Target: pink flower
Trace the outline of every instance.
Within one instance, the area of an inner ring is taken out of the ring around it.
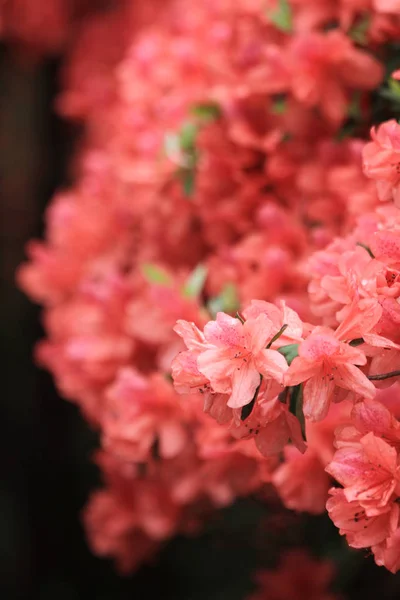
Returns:
[[[365,52],[354,47],[348,37],[338,30],[325,33],[313,32],[293,37],[289,48],[290,64],[293,70],[291,85],[293,95],[308,106],[318,106],[326,118],[334,123],[340,123],[345,115],[349,100],[349,91],[353,89],[366,90],[375,88],[379,83],[383,74],[381,65]]]
[[[294,359],[285,375],[284,381],[286,385],[297,385],[304,382],[303,399],[303,405],[304,415],[312,421],[322,420],[327,414],[330,402],[339,388],[353,392],[358,395],[371,398],[375,395],[375,387],[367,378],[358,367],[367,364],[365,354],[360,350],[340,341],[332,330],[322,327],[316,327],[310,335],[299,347],[299,356]]]
[[[376,181],[377,189],[380,200],[385,201],[393,199],[396,205],[400,207],[400,125],[393,119],[383,123],[377,128],[372,128],[371,133],[372,141],[365,146],[363,152],[363,165],[365,174]]]
[[[334,523],[339,529],[339,533],[346,536],[347,542],[351,547],[358,548],[368,548],[385,541],[396,528],[399,516],[399,508],[397,504],[390,505],[387,510],[368,516],[364,507],[358,501],[347,501],[344,490],[337,488],[333,488],[329,491],[331,496],[328,501],[326,507],[330,517]]]
[[[352,424],[338,428],[336,444],[338,449],[326,470],[342,485],[343,489],[334,488],[330,491],[331,497],[326,505],[330,516],[342,535],[346,535],[349,545],[358,548],[371,546],[379,565],[387,563],[390,570],[398,570],[398,565],[395,556],[398,533],[400,509],[398,502],[400,494],[400,477],[399,454],[400,424],[379,401],[366,400],[355,405],[352,412]]]
[[[142,563],[148,561],[159,547],[159,541],[152,539],[137,527],[136,517],[130,505],[123,502],[119,497],[108,490],[102,490],[93,494],[88,505],[85,510],[84,517],[89,543],[93,552],[100,556],[114,558],[118,569],[123,575],[133,571]]]
[[[331,482],[329,477],[325,472],[317,453],[313,449],[309,449],[302,455],[294,446],[287,446],[284,450],[284,462],[275,471],[272,477],[272,482],[277,489],[278,493],[286,507],[292,510],[308,512],[312,514],[320,514],[324,511]]]
[[[319,561],[311,557],[302,549],[292,549],[284,553],[280,560],[279,565],[273,570],[261,571],[255,576],[259,589],[246,600],[311,600],[340,600],[335,594],[331,594],[328,590],[334,576],[334,570],[333,563],[326,561]]]
[[[182,451],[188,440],[188,433],[184,415],[179,404],[179,399],[170,384],[160,376],[154,375],[147,379],[131,368],[121,369],[113,385],[109,387],[106,393],[107,401],[102,423],[104,447],[123,460],[139,462],[151,460],[151,452],[155,447],[158,458],[172,458]]]
[[[210,321],[204,328],[204,342],[201,342],[202,347],[199,352],[197,340],[193,346],[193,334],[183,334],[188,346],[196,354],[198,371],[207,379],[213,392],[227,394],[228,398],[227,405],[232,408],[239,408],[251,402],[261,382],[261,374],[269,382],[281,385],[283,380],[283,375],[287,368],[287,364],[283,356],[276,351],[265,348],[277,332],[272,321],[264,314],[260,314],[256,318],[248,319],[243,323],[238,319],[220,312],[215,321]]]
[[[290,412],[287,404],[281,402],[278,397],[271,399],[268,398],[267,390],[261,388],[257,398],[257,402],[252,409],[250,415],[245,417],[240,409],[233,409],[233,419],[229,427],[230,432],[236,439],[254,439],[257,448],[263,456],[268,457],[278,454],[290,440],[300,452],[306,451],[306,445],[303,439],[300,423],[296,417]],[[209,414],[215,414],[215,410]]]
[[[355,501],[365,506],[368,511],[368,515],[378,514],[388,504],[395,490],[400,493],[399,473],[396,450],[371,432],[361,438],[357,444],[344,446],[338,449],[332,461],[326,469],[336,480],[344,486],[344,495],[349,502]]]
[[[386,543],[381,543],[373,546],[372,549],[376,564],[380,566],[384,566],[393,573],[397,573],[400,569],[400,528],[397,528],[395,532],[387,538]]]

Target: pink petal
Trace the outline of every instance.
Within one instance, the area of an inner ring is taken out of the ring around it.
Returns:
[[[186,432],[181,424],[173,421],[165,421],[159,431],[160,453],[162,457],[169,458],[176,456],[179,452],[183,450],[187,440]]]
[[[377,324],[382,315],[382,309],[376,298],[359,301],[354,301],[347,316],[339,326],[335,332],[335,337],[340,340],[349,341],[354,339],[363,337],[365,333],[369,333],[373,327]]]
[[[312,421],[320,421],[327,415],[334,387],[334,383],[328,378],[321,375],[317,375],[308,380],[303,389],[303,408],[304,416]]]
[[[261,350],[265,349],[268,343],[276,332],[273,324],[269,318],[264,314],[260,314],[256,319],[249,319],[244,323],[243,327],[246,337],[249,341],[250,348],[248,348],[254,355],[258,354]]]
[[[186,345],[189,350],[201,349],[204,348],[204,335],[197,327],[194,323],[182,320],[178,320],[176,324],[173,329],[184,341]]]
[[[260,431],[255,440],[256,446],[262,455],[267,457],[279,453],[288,441],[289,440],[290,432],[284,415],[283,414],[275,420],[267,424]]]
[[[226,346],[232,348],[245,346],[246,340],[243,329],[243,325],[240,320],[232,317],[222,312],[218,312],[215,321],[211,321],[206,324],[204,328],[204,335],[207,342],[218,347]]]
[[[211,349],[200,354],[197,359],[198,370],[210,381],[214,391],[218,393],[227,393],[231,391],[230,378],[233,366],[231,354],[223,349]]]
[[[251,402],[260,383],[260,375],[257,370],[255,370],[253,365],[241,361],[241,366],[234,371],[232,382],[232,393],[227,404],[230,408],[239,408]]]
[[[265,349],[255,356],[255,364],[260,373],[266,377],[274,379],[282,384],[284,373],[289,369],[285,358],[277,350]]]
[[[291,413],[288,411],[286,414],[286,418],[290,433],[290,438],[292,442],[301,453],[304,453],[307,449],[307,445],[304,441],[299,420]]]
[[[317,363],[307,360],[301,357],[296,357],[292,362],[284,377],[284,385],[296,385],[305,381],[318,374],[321,370],[321,365]]]
[[[366,398],[373,398],[376,393],[376,389],[373,384],[359,368],[351,364],[343,364],[337,366],[336,370],[333,372],[335,384],[344,389],[347,389],[357,394]]]

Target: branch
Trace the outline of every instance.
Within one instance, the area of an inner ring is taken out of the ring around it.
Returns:
[[[373,381],[377,381],[384,380],[389,378],[396,377],[400,376],[400,370],[390,372],[376,375],[371,375],[367,376],[369,380]]]

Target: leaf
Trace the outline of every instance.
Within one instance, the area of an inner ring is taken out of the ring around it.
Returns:
[[[289,367],[294,358],[298,356],[298,352],[299,344],[289,344],[278,348],[278,352],[282,354],[285,358],[287,362],[288,366],[289,364]]]
[[[289,409],[292,414],[297,418],[300,424],[303,440],[306,441],[305,420],[303,410],[303,388],[302,384],[300,384],[289,388],[290,401],[289,405]]]
[[[190,151],[194,151],[195,147],[196,138],[198,131],[197,125],[189,121],[182,125],[179,135],[179,140],[180,148],[185,152]]]
[[[168,273],[163,269],[151,263],[145,263],[141,265],[141,269],[142,273],[148,282],[167,286],[172,285],[172,279]]]
[[[199,264],[194,270],[186,281],[184,286],[183,293],[186,297],[198,297],[201,293],[204,287],[205,282],[207,277],[208,271],[207,267],[205,265]]]
[[[400,81],[397,80],[393,78],[389,78],[388,83],[388,84],[390,91],[398,97],[400,98]]]
[[[197,105],[192,108],[192,114],[204,123],[208,123],[216,120],[221,117],[222,113],[220,108],[217,103],[210,102],[208,103],[202,103]]]
[[[361,101],[361,97],[360,93],[356,92],[355,92],[352,97],[351,101],[348,108],[348,117],[357,121],[360,120],[361,114],[361,107],[360,103]]]
[[[286,98],[284,96],[277,98],[273,103],[271,109],[272,114],[280,115],[284,114],[286,112],[287,106]]]
[[[183,168],[179,170],[179,177],[181,181],[183,189],[184,194],[186,197],[190,197],[193,195],[195,187],[195,169],[187,169]]]
[[[379,92],[380,96],[391,101],[395,103],[400,103],[400,82],[392,78],[389,78],[388,83],[388,87],[383,88]]]
[[[288,0],[278,0],[278,8],[274,11],[269,14],[269,17],[272,23],[279,29],[284,32],[289,33],[292,31],[293,27],[292,10]]]
[[[350,29],[349,33],[349,37],[354,41],[360,45],[366,45],[368,40],[367,35],[369,29],[370,23],[370,15],[365,15]]]
[[[208,309],[211,315],[215,316],[218,312],[235,313],[239,308],[240,304],[237,292],[236,287],[233,283],[227,283],[224,287],[220,294],[216,297],[209,300],[208,305]]]

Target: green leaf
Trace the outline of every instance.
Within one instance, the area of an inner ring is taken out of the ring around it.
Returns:
[[[202,103],[195,106],[191,109],[192,114],[204,123],[208,123],[216,120],[221,117],[222,113],[220,108],[217,103],[210,102],[208,103]]]
[[[280,115],[284,114],[287,108],[287,104],[286,99],[285,97],[278,97],[273,103],[271,109],[272,114]]]
[[[186,281],[184,286],[183,293],[186,297],[198,297],[201,293],[204,287],[205,282],[207,277],[208,271],[207,267],[205,265],[199,264],[194,270]]]
[[[361,107],[360,105],[361,97],[360,93],[356,92],[355,92],[352,97],[351,101],[348,108],[348,117],[353,119],[357,121],[360,120],[361,114]]]
[[[151,263],[145,263],[141,265],[141,270],[144,276],[149,283],[154,283],[156,284],[168,286],[172,284],[172,279],[167,272],[163,269]]]
[[[209,300],[208,305],[208,309],[211,315],[215,316],[219,312],[224,312],[234,314],[239,308],[240,304],[237,292],[236,287],[233,283],[227,283],[224,287],[220,294],[216,297]]]
[[[179,135],[179,139],[180,147],[183,151],[193,151],[195,148],[196,137],[198,132],[198,126],[189,121],[182,125]]]
[[[190,197],[193,195],[195,188],[195,169],[185,169],[183,168],[179,170],[179,177],[181,181],[184,194],[186,197]]]
[[[298,356],[298,352],[299,344],[289,344],[279,348],[278,351],[280,353],[284,356],[288,364],[289,365],[290,365],[294,358]]]
[[[303,410],[303,388],[302,383],[293,387],[290,387],[289,390],[290,399],[289,408],[290,412],[298,419],[301,427],[302,434],[304,441],[306,441],[305,420]]]
[[[400,97],[400,81],[397,80],[393,78],[389,78],[388,83],[389,88],[396,96]]]
[[[392,78],[389,78],[388,83],[388,87],[383,88],[379,92],[380,96],[393,102],[399,104],[400,102],[400,82]]]
[[[370,15],[365,15],[350,29],[349,34],[350,38],[360,45],[366,45],[368,40],[367,39],[367,35],[370,24]]]
[[[269,14],[269,17],[272,23],[279,29],[284,32],[289,33],[292,31],[293,27],[292,10],[288,0],[278,0],[278,5],[277,9]]]

